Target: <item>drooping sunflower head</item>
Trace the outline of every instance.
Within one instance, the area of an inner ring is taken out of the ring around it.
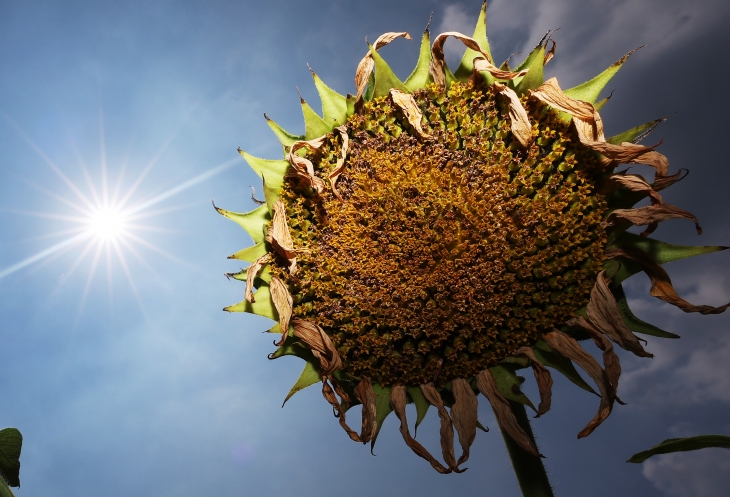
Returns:
[[[555,53],[548,34],[519,67],[495,66],[487,43],[484,6],[473,37],[451,32],[437,36],[432,46],[426,29],[418,63],[410,77],[401,83],[376,50],[408,33],[386,33],[371,46],[357,68],[356,95],[340,96],[312,73],[324,105],[321,118],[302,100],[306,135],[294,136],[266,118],[284,147],[285,160],[263,160],[240,152],[264,181],[265,202],[246,214],[217,210],[245,227],[256,244],[230,257],[251,262],[250,268],[229,276],[246,282],[245,300],[225,310],[257,313],[278,321],[270,331],[283,334],[271,358],[295,354],[307,362],[290,395],[321,380],[325,399],[335,408],[341,425],[353,440],[373,443],[385,417],[395,410],[405,442],[439,472],[461,472],[477,429],[477,394],[482,393],[493,405],[500,427],[528,452],[538,454],[536,446],[514,420],[509,400],[535,407],[520,390],[519,368],[532,367],[540,390],[539,415],[549,410],[551,381],[547,365],[591,392],[572,364],[579,364],[596,383],[601,397],[598,413],[578,436],[587,436],[611,413],[621,368],[611,342],[638,355],[649,356],[633,332],[669,337],[675,336],[637,319],[628,308],[620,281],[643,269],[653,281],[652,294],[689,312],[718,313],[727,307],[694,306],[678,297],[660,263],[722,249],[718,247],[678,247],[626,232],[631,225],[648,225],[646,236],[665,218],[696,219],[689,213],[664,202],[658,192],[682,178],[681,172],[670,177],[666,157],[637,143],[662,120],[653,121],[606,140],[598,110],[608,99],[596,102],[600,92],[628,55],[595,78],[564,93],[555,78],[543,82],[543,68]],[[442,424],[443,465],[410,436],[404,408],[407,402],[416,403],[419,424],[431,404],[437,408]],[[468,47],[455,74],[444,63],[443,43],[452,36]],[[640,176],[613,171],[621,163],[648,164],[657,170],[653,185]],[[346,410],[362,403],[362,430],[358,434],[347,425]],[[605,355],[603,367],[585,352],[577,340],[592,339]],[[458,434],[463,456],[454,457],[452,422]],[[650,206],[631,208],[636,202],[649,197]]]

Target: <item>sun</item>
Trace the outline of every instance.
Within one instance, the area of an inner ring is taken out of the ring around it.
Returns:
[[[113,207],[102,207],[92,212],[88,220],[88,234],[100,241],[117,241],[125,235],[126,229],[129,221],[129,215],[120,209]]]

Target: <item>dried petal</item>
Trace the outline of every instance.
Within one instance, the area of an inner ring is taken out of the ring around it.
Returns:
[[[556,49],[556,42],[552,39],[548,40],[553,43],[550,49],[545,53],[543,62],[543,66],[547,65],[548,62],[554,57]]]
[[[685,178],[689,172],[687,169],[681,168],[678,172],[673,175],[669,176],[661,176],[657,175],[654,180],[653,187],[656,191],[660,191],[665,189],[671,186],[675,183]]]
[[[347,129],[345,125],[335,128],[340,134],[342,140],[341,157],[338,159],[335,167],[329,175],[331,186],[335,194],[340,198],[342,198],[336,188],[336,182],[341,173],[344,168],[349,144],[349,137],[347,133]]]
[[[336,370],[341,369],[342,365],[339,355],[330,338],[321,327],[309,321],[297,319],[293,319],[291,323],[293,327],[293,335],[295,336],[310,349],[315,357],[320,363],[320,375],[325,376],[329,376]]]
[[[489,54],[481,49],[477,41],[472,38],[457,32],[445,32],[436,37],[432,46],[432,59],[429,71],[435,83],[442,88],[446,86],[445,63],[443,48],[444,43],[448,37],[452,36],[460,40],[467,47],[481,54],[485,59],[477,58],[474,59],[474,67],[476,71],[489,71],[495,78],[502,79],[512,79],[516,77],[524,75],[528,71],[521,71],[517,73],[506,71],[502,71],[493,65]],[[480,60],[484,62],[477,62]]]
[[[371,397],[367,397],[369,396],[367,384],[361,389],[358,395],[356,386],[356,395],[361,396],[367,403],[363,402],[363,432],[359,435],[346,424],[346,414],[332,387],[333,386],[342,399],[346,401],[346,396],[333,377],[323,378],[323,396],[330,404],[333,408],[333,412],[338,419],[341,426],[353,441],[358,442],[367,443],[374,435],[375,430],[374,428],[375,424],[373,415],[374,409],[375,396],[373,392]],[[369,390],[372,391],[372,386],[370,383]],[[362,378],[369,383],[369,379]]]
[[[407,403],[406,392],[406,388],[402,385],[394,385],[391,390],[390,399],[390,403],[394,411],[400,422],[400,431],[406,443],[415,453],[429,462],[435,470],[442,474],[447,474],[452,472],[451,468],[447,468],[442,465],[418,442],[411,436],[408,427],[405,408]]]
[[[369,51],[358,64],[355,77],[355,83],[357,91],[356,98],[359,100],[364,92],[371,74],[374,68],[374,62],[371,54]],[[409,32],[387,32],[378,37],[373,47],[376,50],[378,50],[401,36],[406,39],[411,39]]]
[[[661,197],[646,181],[642,176],[634,174],[613,174],[606,179],[601,186],[599,193],[604,194],[608,194],[619,189],[619,188],[624,187],[634,192],[646,192],[650,198],[653,205],[664,203]]]
[[[462,453],[456,465],[460,465],[469,459],[470,447],[474,441],[476,435],[477,413],[478,402],[473,390],[467,381],[461,378],[452,380],[452,391],[455,401],[451,409],[451,416],[458,435],[459,441],[462,449]]]
[[[622,403],[616,395],[619,379],[621,372],[621,368],[618,356],[615,354],[613,346],[609,340],[604,335],[582,316],[577,316],[566,323],[568,326],[581,328],[588,332],[594,342],[603,352],[603,356],[604,368],[613,390],[613,395],[619,403]]]
[[[444,460],[451,470],[458,473],[462,472],[463,470],[458,469],[454,453],[453,444],[453,431],[451,418],[445,408],[440,395],[432,383],[420,385],[421,390],[428,401],[432,405],[437,409],[441,422],[440,436],[441,442],[442,453]]]
[[[632,352],[636,355],[642,357],[653,357],[653,355],[646,352],[637,338],[624,322],[615,299],[608,285],[609,280],[605,271],[600,271],[591,293],[590,300],[587,306],[587,319],[597,330],[605,335],[624,349]]]
[[[612,211],[608,218],[608,222],[615,224],[616,220],[627,221],[638,226],[649,225],[647,229],[640,235],[646,236],[655,230],[659,222],[670,219],[681,218],[690,220],[694,222],[696,226],[697,233],[701,234],[702,230],[696,217],[692,214],[671,204],[662,204],[630,209],[616,209]]]
[[[553,350],[576,363],[592,378],[599,388],[601,399],[598,411],[594,417],[582,431],[578,433],[578,438],[583,438],[591,433],[610,415],[614,401],[613,388],[609,379],[606,373],[600,366],[597,361],[582,348],[577,341],[566,334],[557,330],[552,331],[543,335],[543,338]]]
[[[290,273],[294,274],[296,267],[296,251],[293,245],[293,240],[290,233],[286,218],[286,213],[284,204],[281,199],[277,199],[273,206],[273,212],[272,221],[266,237],[266,241],[271,244],[275,252],[289,262],[289,267]]]
[[[526,451],[534,456],[542,457],[535,445],[525,431],[520,427],[508,401],[498,390],[494,378],[489,370],[486,369],[476,375],[476,381],[479,391],[488,399],[491,404],[500,427],[521,447]]]
[[[377,427],[376,420],[376,399],[374,390],[370,378],[366,377],[362,377],[361,381],[355,388],[355,395],[362,405],[362,421],[361,438],[363,442],[370,441],[375,435]]]
[[[496,82],[492,84],[498,92],[509,99],[509,112],[511,123],[511,130],[523,147],[527,147],[532,140],[532,126],[526,111],[522,105],[516,93],[511,89],[500,83]]]
[[[285,342],[288,335],[289,326],[292,313],[293,300],[285,284],[276,276],[272,276],[270,287],[270,291],[271,297],[278,314],[280,327],[282,334],[282,339],[275,345],[280,346]]]
[[[421,110],[415,101],[414,97],[410,94],[406,93],[394,88],[390,90],[390,95],[393,102],[401,111],[420,138],[424,138],[428,136],[423,130],[421,126],[422,114]]]
[[[245,300],[251,303],[255,302],[253,291],[255,278],[257,277],[264,265],[271,260],[271,255],[267,253],[258,258],[251,264],[247,270],[247,275],[245,293]]]
[[[706,305],[693,305],[678,296],[666,271],[658,264],[651,259],[644,253],[640,250],[624,248],[625,249],[611,249],[604,252],[607,259],[621,257],[637,262],[650,279],[652,286],[649,294],[663,301],[674,305],[687,313],[698,312],[704,315],[711,314],[718,314],[724,312],[730,305],[730,303],[718,307],[714,307]]]
[[[287,155],[287,159],[294,169],[293,173],[297,177],[305,181],[310,186],[320,193],[324,192],[325,185],[324,181],[315,175],[314,171],[314,167],[311,161],[301,156],[296,153],[301,149],[305,148],[312,152],[320,148],[327,139],[327,135],[320,136],[322,137],[307,141],[297,141],[293,143]]]
[[[523,355],[530,359],[533,371],[539,390],[541,398],[536,417],[546,413],[551,408],[551,401],[553,380],[550,373],[547,369],[537,358],[532,348],[528,347],[522,347],[515,352],[516,355]]]

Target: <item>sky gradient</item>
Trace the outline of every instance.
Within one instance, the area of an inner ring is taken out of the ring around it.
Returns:
[[[339,93],[354,92],[354,69],[371,41],[385,31],[410,31],[415,41],[397,40],[380,52],[403,79],[417,60],[418,40],[433,11],[432,34],[452,30],[471,34],[482,1],[258,2],[230,1],[0,2],[0,307],[3,359],[0,365],[0,426],[16,426],[24,436],[19,496],[276,496],[520,495],[490,407],[480,398],[480,420],[492,430],[477,435],[466,474],[440,476],[403,444],[394,416],[386,420],[373,455],[343,434],[317,387],[300,392],[282,409],[280,404],[302,368],[298,358],[266,359],[274,349],[266,318],[220,311],[243,298],[244,285],[222,276],[241,267],[225,257],[250,244],[245,231],[215,213],[210,202],[239,213],[254,208],[249,187],[260,183],[235,150],[239,146],[256,157],[280,158],[281,148],[263,119],[263,111],[293,133],[303,130],[297,88],[315,109],[319,104],[307,63]],[[729,101],[723,94],[730,72],[730,3],[718,1],[639,0],[635,1],[495,0],[488,8],[488,35],[498,62],[517,52],[526,55],[548,29],[556,28],[557,54],[546,70],[566,89],[595,75],[630,50],[642,45],[606,89],[616,93],[601,113],[609,135],[659,117],[673,115],[648,138],[670,159],[670,173],[687,167],[690,176],[662,194],[666,201],[697,214],[705,233],[698,238],[691,223],[681,220],[664,222],[653,236],[677,244],[730,245],[727,151]],[[590,437],[578,441],[575,436],[596,411],[598,400],[556,374],[552,411],[532,423],[557,495],[715,497],[730,487],[730,452],[717,449],[652,458],[642,465],[624,463],[628,457],[669,437],[730,432],[730,315],[692,316],[648,296],[649,279],[639,274],[624,284],[636,315],[682,337],[678,340],[647,339],[655,359],[640,359],[619,350],[623,371],[619,393],[624,402]],[[101,252],[94,270],[95,247],[71,243],[51,254],[48,250],[71,237],[73,202],[102,191],[105,173],[110,197],[116,190],[148,215],[122,254]],[[694,304],[720,305],[730,301],[730,253],[724,252],[666,265],[679,294]],[[419,442],[437,449],[437,416],[431,411],[419,430]],[[453,40],[446,43],[447,61],[459,60],[461,46]],[[534,381],[528,377],[526,392],[535,397]],[[631,171],[649,175],[648,167],[636,166]]]

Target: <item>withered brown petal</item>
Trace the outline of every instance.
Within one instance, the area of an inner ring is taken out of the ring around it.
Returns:
[[[374,67],[374,63],[370,51],[368,51],[358,64],[356,71],[355,79],[356,91],[357,89],[356,97],[359,100],[365,91],[369,79]],[[407,39],[411,39],[409,32],[387,32],[377,38],[373,47],[376,51],[400,37]]]
[[[537,448],[524,430],[520,427],[508,401],[498,390],[494,378],[489,370],[486,369],[476,375],[477,389],[488,399],[491,404],[500,427],[521,447],[526,451],[531,454],[538,457],[542,457]]]
[[[395,88],[390,90],[390,95],[393,102],[401,111],[415,131],[420,139],[428,136],[421,127],[422,113],[420,108],[411,94],[403,92]]]
[[[338,159],[335,167],[329,175],[331,186],[335,194],[340,198],[342,198],[336,187],[336,182],[344,168],[348,150],[349,142],[349,137],[347,133],[347,128],[344,124],[335,128],[340,134],[342,141],[341,155]]]
[[[634,174],[613,174],[603,181],[599,190],[600,194],[609,194],[617,190],[622,187],[624,187],[631,191],[638,192],[646,192],[654,205],[664,203],[661,197],[645,180],[642,176]]]
[[[442,453],[444,460],[451,470],[458,473],[464,471],[459,469],[455,458],[453,445],[454,437],[451,418],[445,408],[440,395],[432,383],[420,385],[420,388],[428,402],[436,408],[438,412],[441,421],[440,438]]]
[[[532,348],[528,347],[522,347],[515,352],[516,355],[523,355],[530,359],[534,375],[537,383],[541,398],[536,418],[546,413],[551,408],[552,387],[553,383],[552,376],[545,366],[538,360]]]
[[[374,436],[377,430],[376,415],[376,399],[374,390],[370,378],[363,376],[360,383],[354,388],[355,395],[362,405],[362,426],[360,438],[365,442],[370,441]]]
[[[286,259],[289,263],[289,269],[292,274],[296,266],[296,251],[293,245],[293,240],[291,236],[287,222],[285,206],[281,199],[277,199],[273,206],[273,212],[272,221],[266,237],[266,241],[271,244],[277,254]]]
[[[527,69],[516,72],[508,71],[500,69],[494,65],[488,60],[482,57],[476,57],[473,61],[474,71],[475,73],[484,72],[489,72],[495,79],[510,80],[528,73]]]
[[[550,49],[545,53],[543,62],[543,66],[547,65],[548,62],[554,57],[556,49],[556,42],[552,39],[548,40],[553,43]]]
[[[673,175],[669,176],[661,176],[657,174],[654,180],[653,187],[656,191],[660,191],[665,189],[680,181],[686,177],[689,172],[687,169],[681,168],[678,172]]]
[[[406,444],[412,449],[414,453],[427,460],[435,470],[442,474],[447,474],[452,472],[452,468],[447,468],[442,465],[418,442],[410,435],[407,421],[405,408],[407,402],[405,385],[393,385],[391,389],[390,399],[390,403],[394,411],[400,422],[400,431]]]
[[[599,389],[601,400],[598,411],[594,417],[582,431],[578,433],[578,438],[582,438],[592,433],[610,414],[614,403],[613,389],[608,376],[595,359],[584,350],[575,339],[558,330],[554,330],[543,335],[543,338],[553,350],[578,364],[594,381]]]
[[[323,180],[315,175],[313,163],[309,160],[301,156],[297,152],[301,149],[305,148],[312,152],[317,150],[326,142],[327,135],[320,136],[322,137],[307,141],[298,141],[292,144],[287,155],[287,159],[294,169],[294,173],[297,177],[302,179],[319,193],[324,191],[325,184]]]
[[[281,346],[285,341],[288,336],[289,326],[292,313],[293,300],[285,284],[276,276],[272,276],[270,287],[270,291],[271,297],[278,314],[280,327],[282,334],[282,339],[275,345]]]
[[[532,140],[532,126],[526,111],[522,105],[518,96],[513,90],[496,81],[493,85],[497,92],[509,99],[509,112],[511,123],[511,130],[523,147],[527,147]]]
[[[452,379],[452,391],[455,401],[451,409],[451,417],[459,439],[462,450],[462,453],[456,465],[460,465],[469,459],[470,448],[476,436],[478,402],[475,394],[468,382],[462,378]]]
[[[650,292],[651,295],[675,306],[688,313],[698,312],[705,315],[722,313],[730,307],[730,303],[718,307],[714,307],[706,305],[693,305],[679,297],[671,282],[669,275],[662,267],[651,259],[644,253],[638,250],[630,249],[610,249],[605,252],[606,259],[621,257],[637,262],[650,279],[652,285]]]
[[[370,439],[365,437],[365,433],[359,435],[347,425],[346,418],[346,414],[340,402],[336,397],[335,392],[330,384],[331,381],[343,400],[344,400],[344,393],[339,386],[334,378],[330,377],[322,378],[323,388],[322,392],[324,398],[329,402],[333,409],[335,416],[338,420],[340,425],[352,440],[356,442],[367,443]],[[365,428],[365,417],[370,416],[369,409],[363,408],[363,431]]]
[[[569,326],[574,327],[579,327],[587,331],[593,340],[597,347],[603,351],[603,361],[605,370],[612,387],[614,396],[619,403],[624,403],[616,396],[621,370],[620,361],[614,350],[613,346],[606,336],[605,336],[582,316],[578,316],[565,323]]]
[[[530,90],[529,94],[556,109],[569,114],[576,118],[588,121],[592,121],[596,112],[594,106],[587,102],[571,98],[564,94],[558,83],[557,78],[553,77],[544,82],[542,85],[535,90]]]
[[[636,226],[650,225],[641,235],[646,236],[655,230],[658,223],[670,219],[682,218],[694,221],[698,235],[702,233],[702,229],[698,222],[697,218],[689,212],[670,204],[665,203],[661,205],[653,205],[630,209],[616,209],[612,211],[608,218],[608,222],[612,223],[617,220],[630,222]]]
[[[605,271],[601,271],[598,275],[590,296],[590,300],[587,306],[587,319],[597,330],[605,335],[624,349],[630,351],[639,357],[654,357],[645,351],[637,338],[624,322],[615,299],[608,285],[609,281]]]
[[[293,319],[291,323],[293,327],[293,335],[300,339],[312,352],[315,357],[320,361],[320,374],[323,376],[331,375],[335,370],[341,369],[342,365],[339,355],[330,338],[321,327],[309,321],[297,319]]]
[[[249,267],[247,271],[245,294],[244,299],[251,303],[255,302],[253,291],[255,278],[257,277],[264,265],[268,263],[271,259],[271,255],[267,253],[256,259]]]

